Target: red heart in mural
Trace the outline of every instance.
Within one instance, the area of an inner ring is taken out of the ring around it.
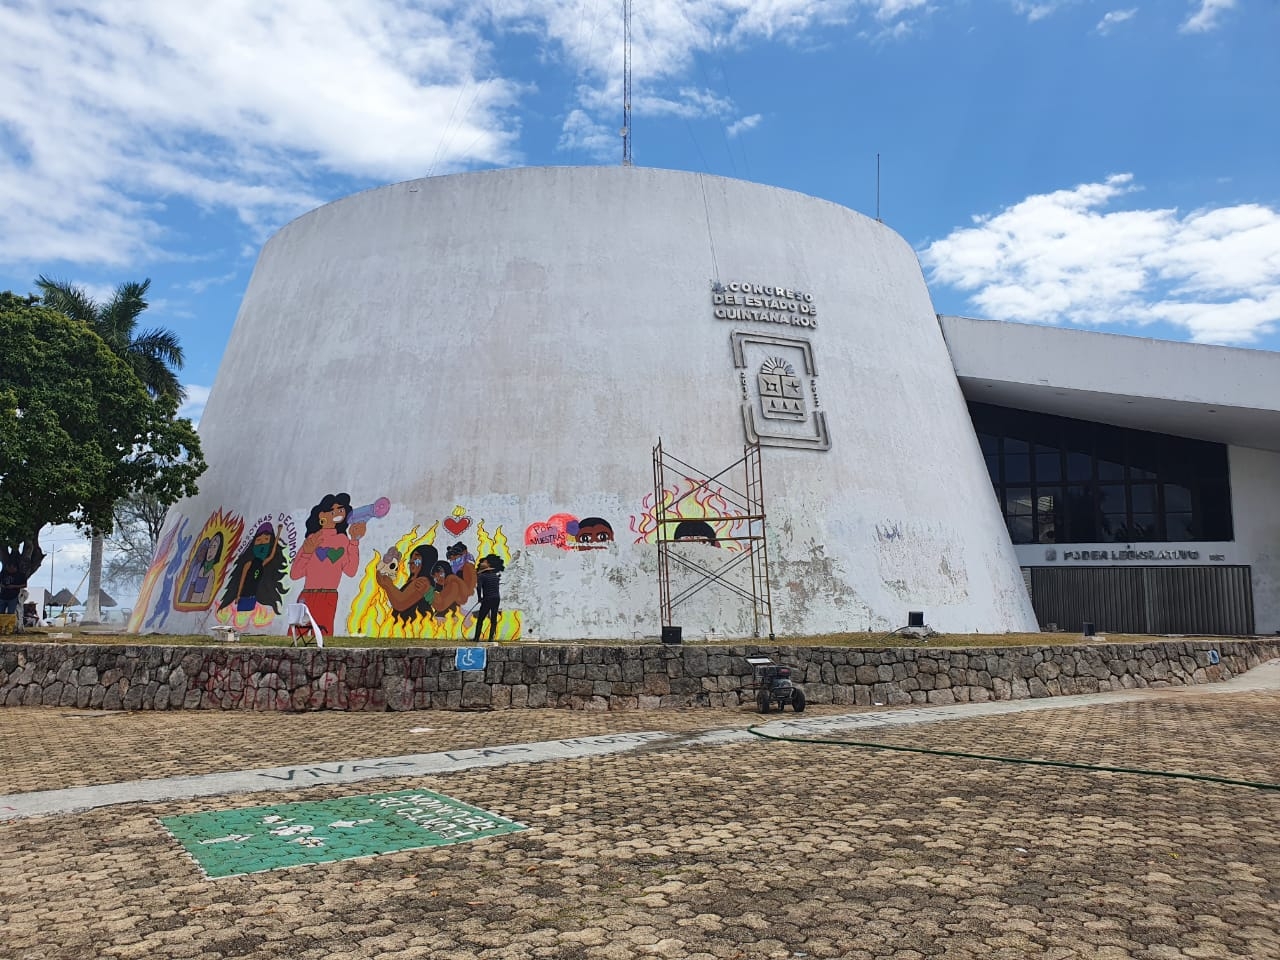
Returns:
[[[471,518],[465,516],[461,517],[451,516],[442,521],[445,528],[452,536],[459,536],[471,525]]]

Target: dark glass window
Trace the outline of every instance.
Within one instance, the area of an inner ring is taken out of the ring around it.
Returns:
[[[1041,483],[1056,482],[1062,480],[1062,451],[1058,449],[1046,449],[1042,444],[1037,446],[1035,469],[1036,473],[1036,482]]]
[[[1067,479],[1071,481],[1087,481],[1093,479],[1092,472],[1093,467],[1092,456],[1088,453],[1068,450],[1066,454],[1067,470]]]
[[[1066,527],[1067,532],[1065,537],[1060,537],[1059,542],[1069,543],[1096,542],[1099,538],[1095,536],[1098,514],[1092,488],[1084,486],[1074,485],[1067,488],[1066,501],[1067,522]]]
[[[989,405],[970,404],[970,412],[996,493],[1014,543],[1063,543],[1232,540],[1233,535],[1227,453],[1224,445]]]
[[[1065,498],[1061,487],[1039,485],[1037,489],[1035,516],[1035,541],[1042,543],[1056,543],[1062,541],[1065,530],[1064,513]]]
[[[1029,483],[1031,479],[1030,470],[1030,461],[1028,456],[1024,454],[1006,455],[1003,459],[1004,482],[1008,484],[1019,483]]]
[[[1033,507],[1030,488],[1022,487],[1006,487],[1004,491],[1004,509],[1006,521],[1011,537],[1017,542],[1030,542],[1034,536],[1033,517]]]
[[[1134,513],[1154,513],[1157,509],[1156,485],[1149,483],[1132,483],[1129,488],[1130,506]]]
[[[1193,532],[1192,513],[1167,513],[1166,518],[1167,539],[1172,541],[1193,540],[1198,539]]]
[[[1165,483],[1163,488],[1165,501],[1165,509],[1171,513],[1178,512],[1190,512],[1192,508],[1192,496],[1190,488],[1186,486],[1172,483]]]
[[[1101,481],[1123,481],[1125,478],[1123,463],[1112,460],[1099,458],[1096,462],[1097,478]]]

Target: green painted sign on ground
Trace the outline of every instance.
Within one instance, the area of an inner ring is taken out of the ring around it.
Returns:
[[[430,791],[414,790],[165,817],[160,820],[211,879],[451,844],[524,830],[522,824]]]

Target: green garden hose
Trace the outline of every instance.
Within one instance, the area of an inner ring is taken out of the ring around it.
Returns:
[[[789,737],[765,733],[754,725],[747,728],[749,733],[764,739],[785,742],[843,746],[923,754],[934,756],[1028,765],[1058,767],[1077,770],[1182,779],[1258,789],[1280,791],[1280,783],[1259,782],[1208,775],[1048,760],[1008,757],[867,742],[816,738]]]

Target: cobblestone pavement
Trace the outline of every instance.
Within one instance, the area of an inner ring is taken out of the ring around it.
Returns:
[[[717,744],[660,741],[631,753],[264,794],[121,806],[0,823],[0,958],[601,958],[1039,958],[1280,958],[1280,792],[1196,781],[754,738]],[[688,732],[742,728],[766,718],[729,709],[600,715],[545,710],[480,713],[343,714],[97,713],[49,708],[0,709],[0,794],[157,777],[415,753],[644,730]],[[1280,690],[1228,691],[1205,687],[1150,692],[1149,699],[872,730],[832,731],[823,738],[1280,782]],[[529,825],[526,831],[471,843],[208,881],[156,819],[177,814],[413,788],[428,788]]]

